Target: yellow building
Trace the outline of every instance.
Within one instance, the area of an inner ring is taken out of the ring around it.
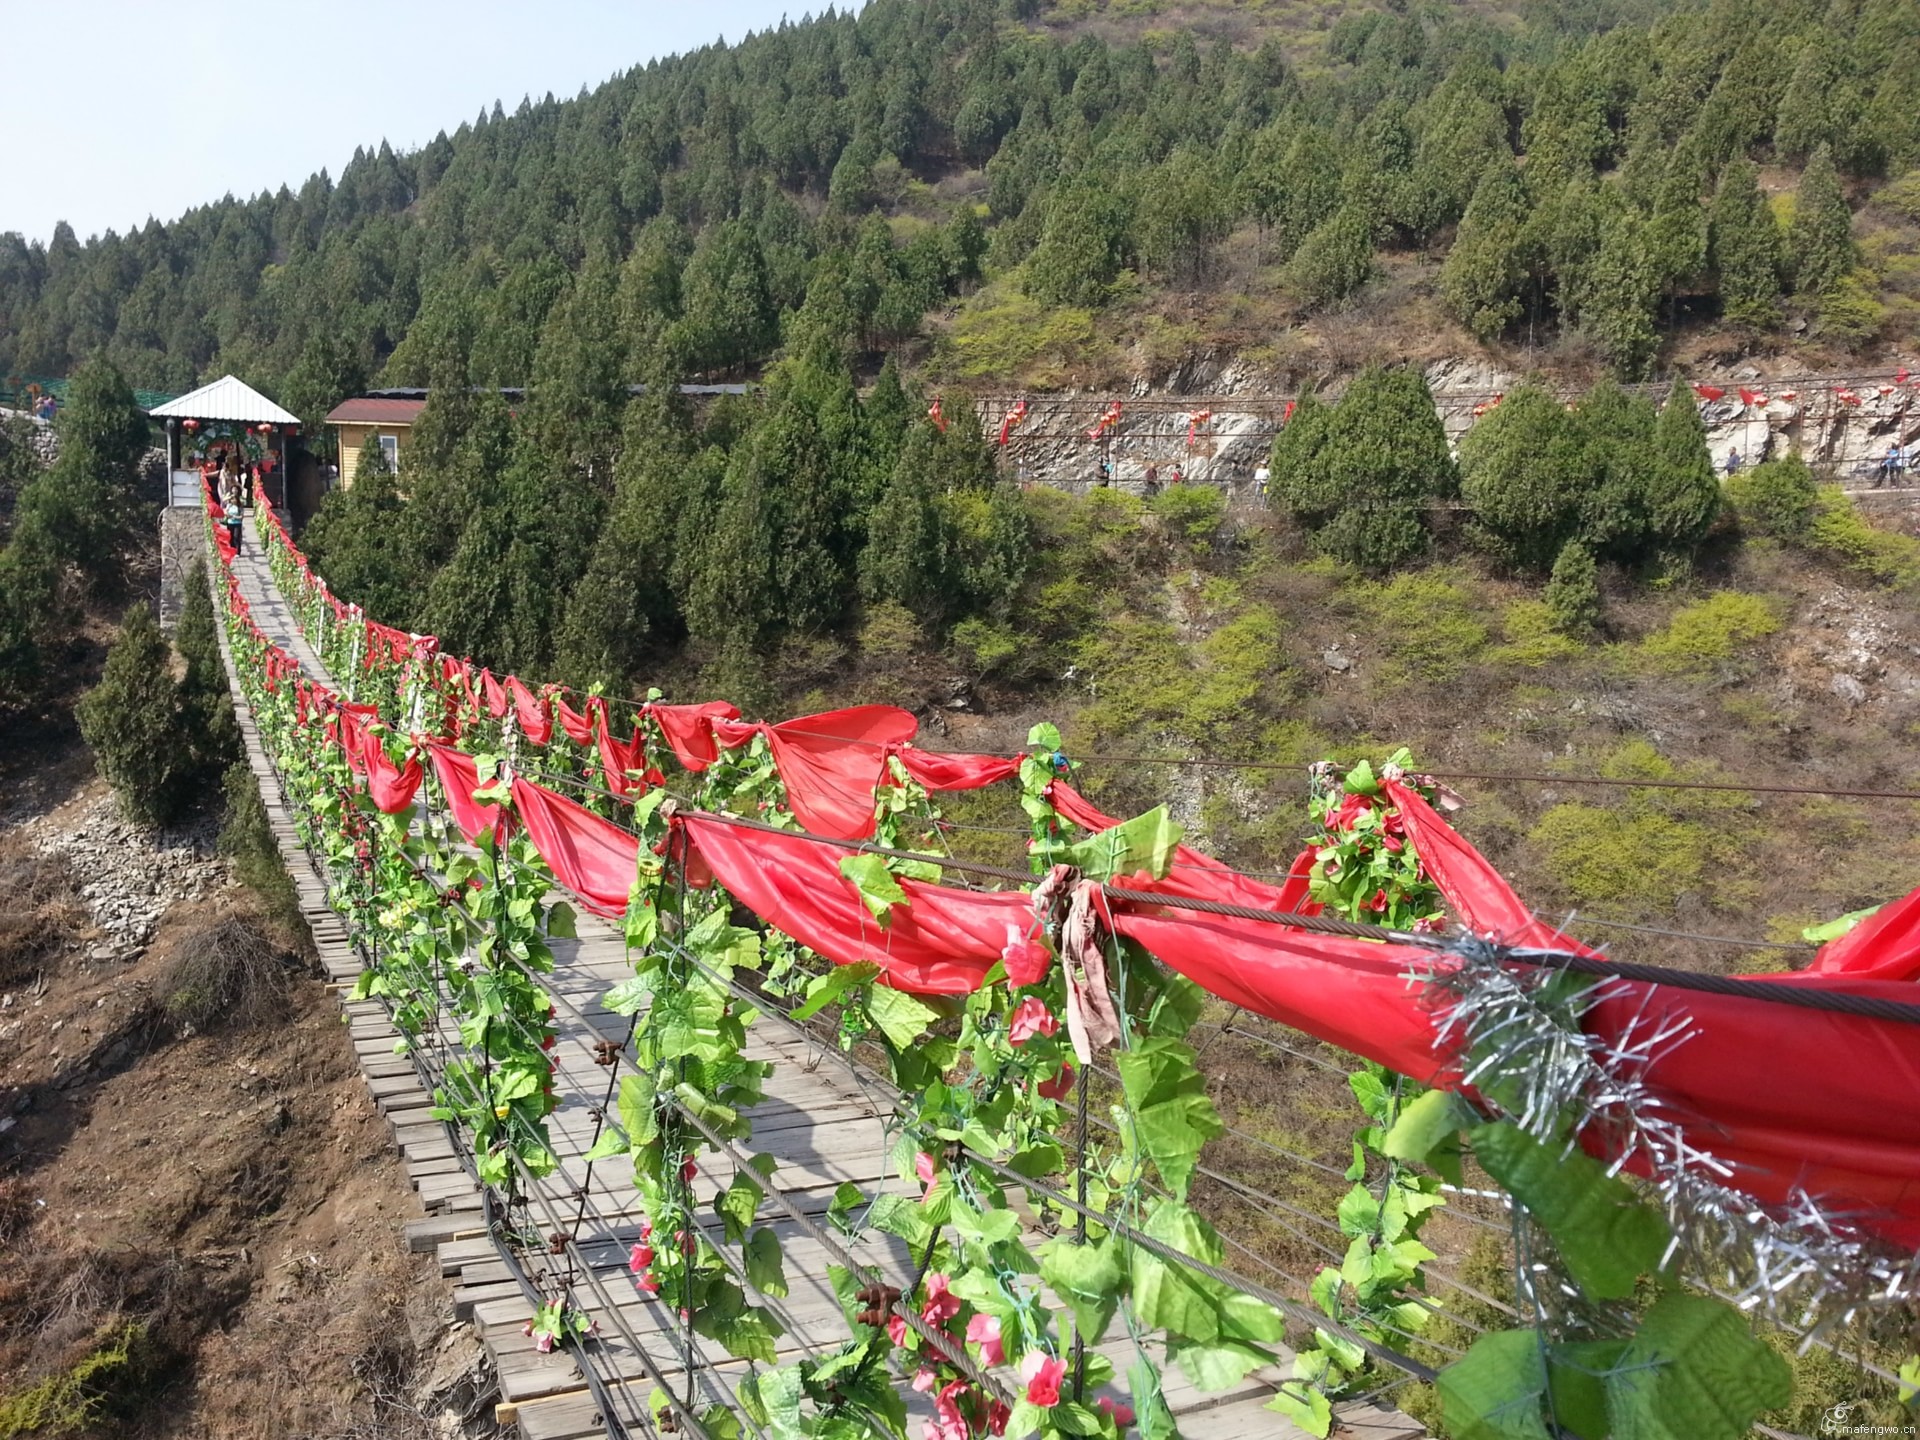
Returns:
[[[385,450],[389,467],[398,475],[404,468],[404,454],[411,428],[426,403],[424,399],[405,399],[366,396],[348,399],[337,406],[325,417],[325,423],[334,430],[339,458],[339,484],[350,487],[361,463],[362,450],[376,443]]]

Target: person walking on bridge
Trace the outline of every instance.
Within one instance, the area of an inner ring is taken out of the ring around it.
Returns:
[[[241,542],[242,508],[242,487],[240,465],[237,453],[229,451],[223,466],[218,486],[218,496],[231,543],[237,553]]]

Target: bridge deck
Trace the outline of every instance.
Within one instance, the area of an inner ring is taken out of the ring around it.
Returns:
[[[587,1359],[604,1384],[597,1396],[572,1354],[540,1355],[521,1331],[533,1307],[523,1278],[487,1233],[483,1196],[463,1166],[448,1127],[430,1118],[430,1100],[411,1061],[394,1053],[397,1036],[381,1004],[344,999],[362,965],[300,842],[236,679],[232,688],[248,759],[326,972],[339,987],[351,1038],[376,1103],[391,1126],[425,1213],[405,1227],[412,1249],[437,1251],[442,1274],[453,1280],[456,1315],[471,1319],[497,1365],[503,1403],[499,1414],[530,1440],[652,1433],[642,1418],[657,1383],[632,1346],[637,1339],[659,1377],[699,1403],[726,1403],[747,1367],[699,1336],[683,1336],[673,1304],[641,1293],[625,1261],[641,1219],[621,1158],[590,1165],[582,1158],[598,1133],[590,1109],[606,1103],[610,1071],[594,1062],[596,1042],[624,1040],[626,1021],[601,1007],[600,996],[630,974],[618,929],[582,911],[576,941],[557,941],[551,988],[559,998],[556,1089],[561,1103],[548,1124],[561,1168],[536,1186],[529,1219],[544,1235],[551,1213],[570,1223],[585,1191],[592,1201],[574,1233],[596,1283],[580,1294],[602,1329]],[[764,1151],[779,1161],[773,1182],[804,1212],[822,1213],[841,1182],[905,1191],[888,1166],[889,1117],[860,1086],[839,1056],[770,1018],[757,1025],[748,1054],[774,1066],[746,1151]],[[771,1204],[760,1214],[781,1236],[790,1295],[770,1302],[789,1332],[776,1343],[780,1359],[834,1349],[847,1333],[827,1276],[829,1256]],[[1286,1370],[1282,1366],[1256,1373],[1231,1391],[1201,1395],[1173,1369],[1166,1376],[1168,1401],[1187,1440],[1303,1436],[1265,1405]],[[251,517],[235,573],[261,630],[299,660],[311,679],[333,684],[271,580]],[[1406,1416],[1374,1406],[1342,1405],[1338,1420],[1355,1440],[1402,1440],[1422,1433]],[[850,1246],[860,1260],[880,1265],[897,1284],[911,1276],[914,1262],[897,1240],[871,1231]],[[701,1190],[731,1181],[731,1161],[711,1154],[701,1160]],[[1125,1374],[1133,1343],[1124,1336],[1101,1347]],[[930,1416],[924,1396],[908,1395],[911,1410]]]

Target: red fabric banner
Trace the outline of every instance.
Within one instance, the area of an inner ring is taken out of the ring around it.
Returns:
[[[489,670],[483,668],[480,673],[480,690],[488,716],[497,719],[504,719],[508,709],[508,697],[505,689]]]
[[[899,877],[909,903],[892,907],[885,927],[870,913],[853,884],[840,873],[839,861],[852,851],[795,835],[749,829],[695,813],[675,820],[691,836],[694,849],[729,893],[773,926],[840,964],[868,961],[878,966],[891,987],[921,994],[965,994],[977,990],[1010,941],[1025,934],[1031,923],[1030,899],[1022,892],[971,892]]]
[[[651,781],[645,779],[638,781],[629,779],[626,772],[644,769],[644,738],[638,723],[634,724],[630,740],[623,742],[614,740],[611,733],[611,716],[604,702],[594,701],[597,722],[598,746],[606,787],[615,794],[623,798],[635,793],[644,793]]]
[[[556,694],[554,698],[554,706],[562,728],[574,743],[584,746],[592,744],[594,735],[594,713],[590,704],[586,712],[576,711],[569,706],[563,696]]]
[[[701,773],[719,757],[713,723],[717,720],[736,720],[740,714],[736,706],[724,701],[713,701],[697,704],[668,705],[656,702],[646,705],[645,712],[654,720],[682,768],[693,773]]]
[[[894,706],[870,705],[800,717],[775,725],[744,725],[721,720],[713,726],[718,740],[731,746],[746,742],[755,733],[765,733],[793,814],[810,833],[836,839],[863,839],[874,833],[874,789],[885,773],[886,748],[910,741],[918,726],[911,713]]]
[[[1399,811],[1408,836],[1428,875],[1441,890],[1449,908],[1461,925],[1474,933],[1516,947],[1562,950],[1589,956],[1599,953],[1536,918],[1500,874],[1413,789],[1391,778],[1382,782],[1382,793]]]
[[[638,838],[563,796],[517,775],[512,782],[515,808],[534,845],[560,883],[590,909],[610,918],[624,914],[637,870]]]
[[[980,789],[1019,774],[1020,758],[953,754],[925,750],[909,745],[893,747],[890,753],[899,760],[910,776],[929,791],[958,791]]]
[[[1322,908],[1308,898],[1314,851],[1310,846],[1296,859],[1283,886],[1276,887],[1244,876],[1215,858],[1184,845],[1178,846],[1168,876],[1158,881],[1144,875],[1125,878],[1122,887],[1290,913],[1317,914]],[[1082,828],[1098,833],[1121,822],[1091,804],[1064,780],[1052,781],[1046,796],[1063,817]]]
[[[368,784],[368,791],[377,808],[388,814],[398,814],[410,809],[423,776],[423,769],[417,754],[409,756],[404,766],[396,766],[388,756],[381,736],[369,728],[362,735],[363,764]]]
[[[545,746],[551,741],[553,725],[551,710],[545,699],[532,693],[518,678],[510,675],[505,684],[511,698],[519,731],[535,744]]]
[[[501,819],[501,807],[496,803],[483,803],[473,800],[473,792],[478,788],[477,767],[472,757],[449,746],[431,743],[427,747],[428,755],[457,827],[469,842],[477,844]],[[510,826],[511,813],[506,818]]]
[[[1889,903],[1855,924],[1851,930],[1821,947],[1805,973],[1861,979],[1910,982],[1920,980],[1920,888],[1900,899]]]
[[[1716,402],[1723,398],[1725,393],[1724,388],[1696,383],[1691,387],[1701,399],[1710,402]]]

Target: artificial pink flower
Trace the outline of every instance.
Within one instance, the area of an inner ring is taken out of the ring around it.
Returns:
[[[935,1272],[927,1276],[922,1318],[927,1325],[940,1326],[960,1312],[962,1302],[958,1297],[951,1294],[949,1289],[950,1279],[945,1273]]]
[[[1010,1018],[1009,1037],[1013,1045],[1020,1046],[1036,1035],[1051,1036],[1058,1030],[1058,1022],[1044,1003],[1036,997],[1027,997],[1020,1002]]]
[[[969,1440],[968,1424],[959,1408],[959,1399],[967,1393],[968,1385],[964,1379],[955,1379],[941,1390],[935,1400],[936,1415],[943,1434],[954,1440]]]
[[[1371,799],[1365,795],[1348,794],[1331,817],[1334,828],[1349,832],[1361,817],[1373,809]]]
[[[689,1182],[695,1178],[698,1173],[696,1163],[690,1158],[683,1163],[681,1170],[682,1179]]]
[[[1376,895],[1366,904],[1366,908],[1376,913],[1384,913],[1388,907],[1387,895],[1383,887],[1376,891]]]
[[[1036,1087],[1037,1093],[1044,1098],[1057,1101],[1062,1100],[1072,1091],[1075,1080],[1075,1071],[1071,1065],[1064,1065],[1058,1074],[1051,1080],[1039,1082]]]
[[[1110,1415],[1120,1429],[1124,1429],[1132,1425],[1136,1418],[1134,1410],[1127,1404],[1115,1400],[1110,1397],[1103,1396],[1096,1399],[1096,1407]]]
[[[896,1314],[889,1316],[886,1322],[886,1330],[892,1344],[898,1347],[906,1347],[908,1343],[908,1330],[904,1318]]]
[[[1010,1418],[1010,1407],[998,1399],[990,1401],[988,1416],[988,1424],[991,1434],[997,1437],[1005,1434]]]
[[[1021,987],[1036,984],[1043,980],[1050,970],[1053,957],[1045,945],[1034,939],[1020,934],[1016,927],[1009,925],[1007,929],[1007,943],[1001,954],[1010,986]]]
[[[640,1236],[643,1241],[650,1239],[653,1228],[650,1221],[643,1221],[640,1231]]]
[[[969,1322],[966,1337],[968,1341],[978,1346],[983,1360],[987,1365],[998,1365],[1006,1362],[1001,1333],[1001,1324],[996,1317],[977,1312]]]
[[[1027,1387],[1025,1399],[1030,1403],[1043,1408],[1050,1408],[1058,1403],[1066,1366],[1063,1360],[1045,1355],[1039,1351],[1032,1351],[1020,1362],[1019,1373]]]
[[[652,1295],[657,1294],[660,1288],[659,1280],[650,1273],[644,1273],[638,1281],[638,1288],[647,1294]]]
[[[916,1374],[910,1386],[913,1390],[920,1393],[930,1393],[937,1379],[932,1370],[923,1367]]]
[[[523,1335],[529,1337],[533,1335],[533,1322],[530,1320],[523,1324]]]
[[[535,1349],[542,1354],[550,1353],[554,1346],[554,1337],[549,1333],[542,1330],[535,1338]]]
[[[915,1159],[915,1171],[923,1186],[930,1188],[934,1183],[937,1173],[936,1165],[932,1157],[926,1152],[917,1152]]]
[[[637,1274],[642,1272],[653,1262],[654,1253],[650,1245],[643,1243],[631,1246],[630,1257],[630,1269]]]

